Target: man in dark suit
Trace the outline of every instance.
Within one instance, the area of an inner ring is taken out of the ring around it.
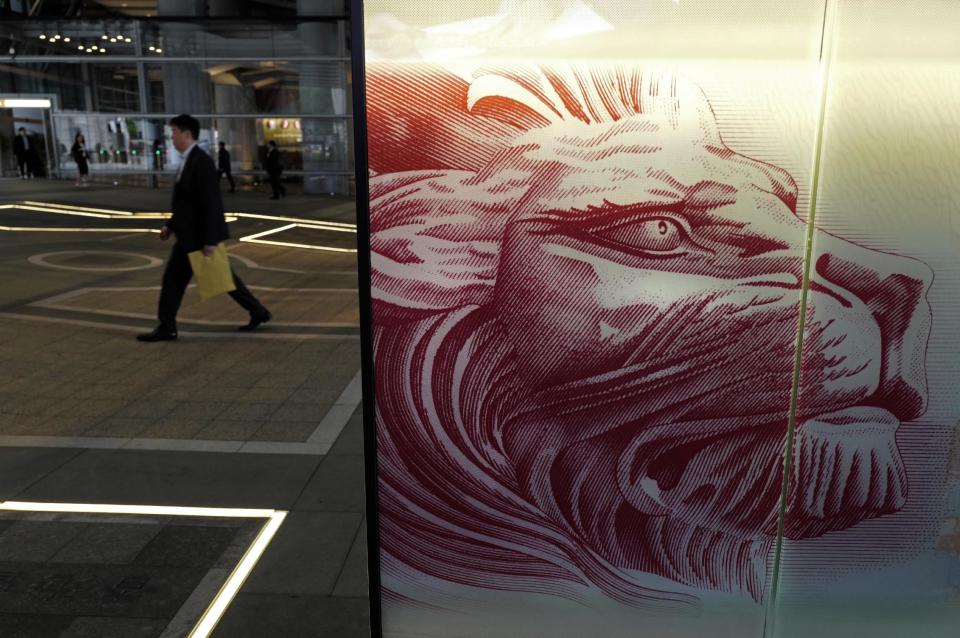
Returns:
[[[34,152],[33,145],[24,127],[20,127],[14,142],[14,152],[22,180],[33,176],[33,164],[32,159]]]
[[[161,230],[160,239],[166,241],[172,234],[177,237],[164,271],[158,311],[159,326],[152,332],[138,335],[138,340],[149,342],[175,340],[177,336],[176,316],[187,286],[193,274],[188,256],[189,252],[200,250],[207,256],[213,255],[217,245],[229,237],[216,169],[212,160],[196,143],[199,132],[199,121],[188,115],[179,115],[170,121],[174,146],[182,157],[173,193],[172,216]],[[254,330],[273,316],[248,289],[234,272],[233,281],[236,289],[228,294],[251,315],[249,322],[238,329],[242,331]]]
[[[219,143],[218,160],[218,172],[220,176],[226,176],[230,185],[230,193],[235,193],[235,183],[231,173],[231,160],[229,152],[226,150],[224,141]]]
[[[265,169],[268,174],[273,191],[273,195],[269,198],[275,200],[286,196],[286,190],[281,181],[281,176],[283,168],[280,158],[280,154],[275,141],[271,140],[268,145],[268,150],[265,163]]]

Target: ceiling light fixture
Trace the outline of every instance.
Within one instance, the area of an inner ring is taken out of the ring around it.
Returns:
[[[71,42],[71,38],[69,37],[64,37],[63,40],[68,43]]]
[[[46,39],[46,35],[45,34],[41,34],[37,37],[42,40]]]

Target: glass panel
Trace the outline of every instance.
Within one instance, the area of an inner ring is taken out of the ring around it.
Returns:
[[[374,328],[384,635],[448,636],[451,627],[469,637],[598,636],[745,637],[762,635],[769,598],[793,377],[816,122],[823,2],[438,2],[375,0],[364,4]]]
[[[348,152],[347,120],[313,120],[301,118],[209,118],[201,118],[200,147],[215,156],[222,141],[230,154],[232,173],[242,186],[255,187],[265,179],[263,168],[268,143],[272,140],[278,143],[286,180],[295,186],[301,185],[306,192],[324,194],[348,194],[352,188],[352,166]],[[77,166],[69,150],[80,132],[84,136],[91,176],[95,179],[127,175],[153,176],[163,182],[176,172],[180,159],[173,147],[167,120],[147,117],[115,117],[107,114],[61,113],[54,117],[58,147],[59,168],[66,175],[72,175]]]
[[[956,346],[960,336],[958,312],[960,176],[956,154],[960,144],[960,46],[954,26],[960,23],[960,7],[956,3],[916,0],[895,3],[867,0],[835,3],[828,36],[830,69],[814,242],[792,486],[783,556],[777,636],[782,638],[866,636],[888,638],[911,635],[933,638],[956,637],[960,621],[960,408]]]

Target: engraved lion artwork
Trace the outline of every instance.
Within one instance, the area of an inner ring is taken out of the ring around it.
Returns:
[[[707,98],[697,86],[669,72],[626,67],[520,66],[484,69],[467,80],[431,64],[369,66],[368,95],[372,271],[383,572],[402,583],[404,572],[469,587],[574,597],[585,588],[631,606],[691,600],[690,588],[762,597],[778,519],[799,313],[806,227],[797,214],[798,189],[790,173],[726,147]],[[815,537],[901,510],[907,497],[907,476],[894,436],[901,422],[919,417],[926,407],[925,350],[930,326],[928,266],[918,261],[861,247],[817,229],[808,300],[796,437],[784,532],[789,540]],[[649,582],[682,584],[675,593]]]

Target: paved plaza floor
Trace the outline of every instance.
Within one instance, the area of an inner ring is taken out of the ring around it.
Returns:
[[[352,200],[294,195],[278,202],[251,192],[224,195],[233,238],[227,245],[234,268],[275,316],[260,332],[239,333],[247,314],[226,296],[202,304],[195,290],[188,290],[179,318],[180,340],[144,345],[133,338],[153,328],[163,260],[171,248],[151,232],[163,223],[157,214],[169,209],[169,191],[101,186],[80,189],[65,181],[0,179],[0,489],[0,500],[40,502],[277,509],[291,512],[215,631],[214,636],[362,636],[368,634],[358,313]],[[185,636],[184,623],[207,605],[211,565],[223,566],[245,544],[244,525],[209,534],[222,539],[203,552],[205,529],[226,529],[200,519],[188,525],[164,520],[36,519],[0,517],[0,624],[3,636]],[[123,599],[118,592],[147,578],[144,591],[167,592],[149,603]],[[31,548],[25,528],[58,530],[43,551]],[[193,544],[204,557],[199,566],[173,565],[177,552]],[[43,596],[75,596],[62,613]],[[106,561],[97,552],[113,543],[116,553]]]

